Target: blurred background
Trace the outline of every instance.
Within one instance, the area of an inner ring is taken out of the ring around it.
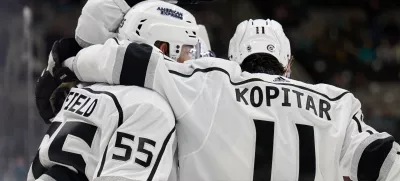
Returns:
[[[350,90],[361,100],[366,122],[380,131],[390,132],[400,142],[400,0],[299,0],[215,0],[211,3],[183,6],[195,15],[199,23],[206,25],[213,50],[220,58],[227,58],[229,41],[238,23],[249,18],[273,18],[282,24],[291,42],[292,52],[296,60],[292,68],[293,72],[292,78],[310,83],[326,83]],[[16,181],[25,180],[29,167],[47,127],[38,115],[34,101],[34,86],[36,80],[47,63],[47,57],[54,41],[64,37],[73,37],[80,11],[86,0],[0,0],[0,76],[0,181]]]

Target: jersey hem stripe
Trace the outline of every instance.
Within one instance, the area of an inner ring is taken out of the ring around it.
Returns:
[[[118,100],[115,95],[109,92],[105,91],[95,91],[89,88],[83,88],[83,90],[85,90],[94,94],[103,94],[107,95],[111,97],[116,107],[119,114],[118,123],[118,127],[122,125],[123,121],[123,111],[121,106],[118,101]],[[107,145],[103,154],[102,161],[101,159],[101,164],[99,170],[97,174],[97,178],[98,177],[100,176],[103,169],[104,168],[105,160],[108,148],[108,145]]]
[[[147,180],[148,181],[149,181],[153,180],[155,173],[156,172],[163,155],[163,154],[165,151],[166,147],[169,142],[170,139],[172,135],[175,131],[176,127],[174,125],[174,127],[167,136],[164,141],[160,151],[158,155],[157,159],[155,163]]]
[[[170,73],[173,74],[183,77],[187,78],[192,76],[193,75],[198,72],[206,73],[207,72],[215,71],[219,71],[228,75],[231,84],[236,86],[246,84],[252,82],[263,82],[278,85],[285,85],[294,87],[309,91],[324,97],[331,101],[336,101],[340,99],[345,95],[351,92],[348,91],[344,92],[338,96],[333,98],[331,98],[325,94],[319,92],[309,88],[303,86],[287,83],[278,83],[266,81],[258,78],[253,78],[249,79],[239,82],[233,82],[230,77],[231,77],[229,73],[225,70],[221,68],[217,67],[208,67],[210,68],[200,69],[194,69],[194,70],[191,74],[187,75],[173,70],[169,70]]]

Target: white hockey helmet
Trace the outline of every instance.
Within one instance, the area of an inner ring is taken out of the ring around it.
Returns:
[[[283,30],[282,26],[276,21],[268,19],[266,20],[260,19],[254,20],[250,19],[242,22],[238,25],[236,31],[234,35],[230,41],[229,50],[229,59],[236,62],[240,64],[242,63],[244,59],[250,55],[257,53],[267,53],[272,55],[282,64],[285,69],[290,69],[289,61],[291,58],[291,54],[290,43]]]
[[[169,57],[174,60],[178,59],[181,53],[181,49],[183,45],[190,45],[194,47],[199,42],[198,37],[198,28],[196,20],[192,14],[179,6],[158,0],[147,0],[137,4],[129,10],[121,24],[118,33],[118,38],[136,42],[146,43],[152,45],[157,41],[167,42],[169,45]]]

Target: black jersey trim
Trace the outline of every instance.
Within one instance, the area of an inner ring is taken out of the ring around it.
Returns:
[[[127,4],[131,7],[132,7],[138,3],[142,1],[143,0],[125,0]]]
[[[50,126],[49,127],[49,128],[46,133],[47,136],[48,134],[50,138],[62,123],[60,122],[52,122]]]
[[[119,46],[120,44],[117,38],[113,37],[113,38],[116,42]]]
[[[35,179],[37,179],[43,174],[49,170],[44,166],[42,164],[40,160],[40,156],[39,154],[40,150],[38,150],[36,155],[33,161],[32,162],[32,173]],[[50,138],[51,137],[61,124],[61,122],[52,122],[48,129],[46,133],[47,136],[48,134]]]
[[[37,179],[43,174],[48,171],[48,169],[42,165],[41,161],[40,160],[39,154],[40,150],[38,151],[37,151],[36,155],[32,163],[31,169],[32,167],[32,173],[34,178]]]
[[[102,161],[101,159],[101,164],[99,170],[97,174],[97,177],[100,177],[102,172],[104,168],[106,157],[108,149],[108,145],[107,145],[103,154]]]
[[[118,101],[118,100],[115,95],[109,92],[105,91],[95,91],[89,88],[83,88],[83,90],[85,90],[91,93],[96,94],[103,94],[107,95],[111,97],[113,101],[116,106],[117,110],[119,114],[118,123],[118,127],[122,125],[123,121],[123,111],[121,106]],[[98,177],[100,176],[104,167],[106,156],[108,148],[108,145],[107,145],[103,154],[100,167],[98,171],[97,176]]]
[[[147,180],[148,181],[154,180],[153,179],[158,167],[161,160],[164,152],[165,152],[166,147],[172,135],[175,131],[176,130],[175,125],[174,127],[167,136],[164,141],[162,146],[155,163]]]
[[[359,120],[356,116],[357,113],[355,113],[352,118],[352,119],[356,121],[358,129],[358,132],[361,133],[362,131],[362,129],[361,124]]]
[[[378,139],[369,144],[364,150],[361,156],[358,166],[357,176],[358,180],[377,180],[379,177],[380,171],[384,162],[385,161],[393,146],[394,139],[392,136],[388,136],[390,137],[379,139]]]
[[[344,92],[338,96],[333,98],[331,98],[325,94],[319,92],[309,88],[303,86],[287,83],[279,83],[266,81],[258,78],[252,78],[243,81],[237,82],[233,82],[230,78],[230,83],[235,86],[246,84],[252,82],[263,82],[278,85],[283,85],[290,86],[298,88],[309,91],[322,96],[326,98],[330,101],[336,101],[340,99],[345,95],[351,92],[348,91]],[[226,74],[229,78],[231,77],[229,73],[225,70],[221,68],[217,67],[208,67],[210,68],[200,69],[194,69],[194,70],[191,74],[187,75],[173,70],[169,70],[170,73],[173,74],[183,77],[187,78],[192,76],[193,75],[198,72],[204,73],[214,71],[219,71]]]
[[[152,53],[153,49],[150,45],[144,44],[130,43],[127,47],[124,55],[120,77],[120,84],[123,85],[135,85],[137,86],[144,87],[145,79],[147,71],[147,69]]]
[[[78,181],[76,180],[83,181],[88,181],[88,179],[85,174],[79,173],[78,174],[71,170],[66,167],[58,165],[54,165],[56,166],[51,167],[48,172],[44,173],[57,181]]]
[[[107,95],[111,97],[116,107],[119,114],[118,123],[118,128],[123,122],[123,111],[121,106],[118,100],[114,94],[106,91],[96,91],[89,88],[82,88],[82,89],[94,94],[103,94]]]

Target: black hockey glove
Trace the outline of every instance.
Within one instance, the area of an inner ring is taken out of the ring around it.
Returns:
[[[65,94],[68,94],[70,88],[76,84],[77,79],[74,73],[67,68],[66,67],[62,67],[62,63],[67,59],[74,56],[78,53],[81,48],[76,42],[74,38],[68,38],[56,41],[53,45],[51,52],[52,57],[49,61],[48,70],[50,71],[45,70],[37,81],[35,91],[35,97],[36,105],[38,109],[39,113],[42,118],[47,124],[51,123],[50,119],[51,120],[60,110],[65,98]],[[68,84],[62,84],[62,82],[72,82]],[[53,75],[49,72],[51,71]]]
[[[78,80],[74,73],[66,67],[63,67],[62,64],[68,58],[76,56],[77,53],[82,49],[79,45],[74,38],[67,38],[56,41],[53,45],[51,52],[53,59],[54,63],[54,67],[52,69],[53,75],[55,79],[61,82],[69,82]]]
[[[49,71],[45,70],[44,71],[41,76],[37,81],[35,89],[35,97],[36,105],[40,115],[47,125],[51,123],[50,119],[52,119],[56,115],[53,111],[50,102],[50,98],[53,92],[58,86],[59,84],[50,73]]]
[[[53,92],[49,100],[50,100],[50,104],[53,111],[56,114],[60,111],[63,105],[63,104],[69,93],[72,88],[76,87],[76,86],[79,82],[77,81],[73,81],[75,82],[64,82],[59,85]]]

